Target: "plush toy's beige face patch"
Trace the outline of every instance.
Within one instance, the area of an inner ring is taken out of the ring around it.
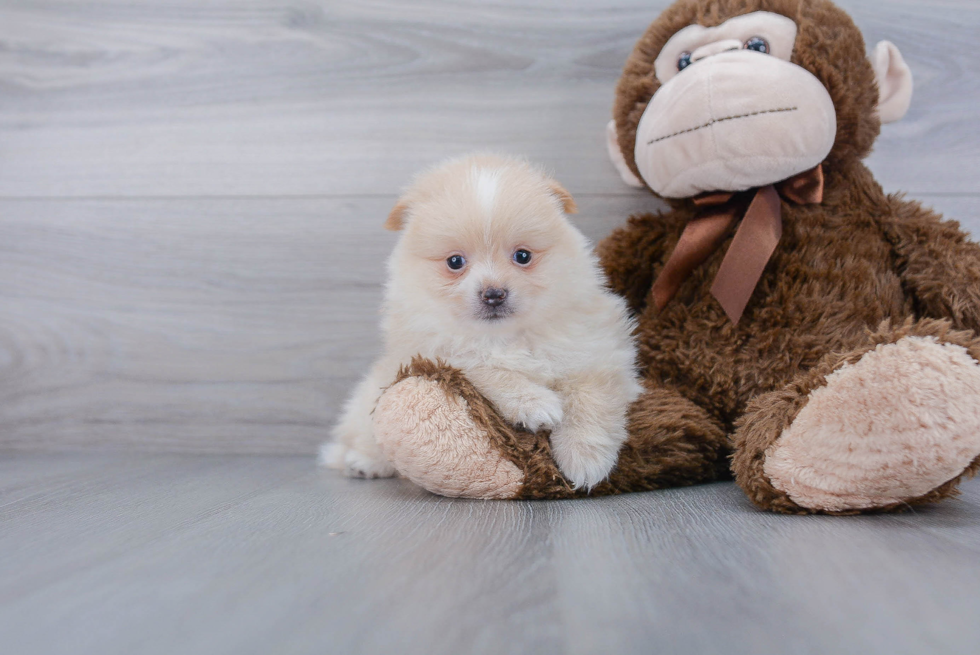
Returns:
[[[682,198],[713,191],[740,191],[781,181],[816,166],[830,153],[836,134],[836,114],[832,99],[821,82],[808,71],[790,62],[798,26],[789,18],[768,12],[755,12],[732,19],[712,29],[695,24],[682,29],[669,40],[655,61],[655,72],[662,85],[654,95],[639,122],[634,154],[638,169],[648,185],[662,197]]]

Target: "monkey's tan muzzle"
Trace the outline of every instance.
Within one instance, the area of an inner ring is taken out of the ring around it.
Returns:
[[[735,192],[776,183],[819,165],[831,151],[836,135],[836,112],[830,95],[817,78],[804,69],[783,59],[748,50],[728,51],[699,60],[670,79],[654,94],[638,125],[634,159],[643,178],[656,193],[667,198],[687,198],[706,192],[727,191]]]

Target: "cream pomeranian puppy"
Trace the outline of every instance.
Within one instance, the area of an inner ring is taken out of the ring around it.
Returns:
[[[632,326],[624,301],[606,289],[604,278],[588,241],[564,216],[577,210],[571,196],[558,183],[524,161],[487,155],[452,160],[421,175],[397,203],[384,227],[404,232],[390,259],[383,313],[384,353],[353,393],[334,432],[334,441],[321,447],[320,461],[353,477],[386,477],[396,474],[374,440],[371,414],[383,390],[393,382],[400,367],[417,355],[442,360],[461,370],[507,421],[533,431],[550,428],[553,453],[560,470],[577,487],[591,488],[607,477],[626,438],[626,412],[641,390],[636,374]]]

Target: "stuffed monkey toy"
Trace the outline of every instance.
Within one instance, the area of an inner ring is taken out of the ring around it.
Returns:
[[[610,154],[625,181],[663,197],[670,210],[633,217],[599,245],[598,252],[612,288],[625,297],[636,319],[640,369],[647,389],[630,410],[628,440],[610,477],[588,493],[600,495],[695,484],[732,477],[757,506],[778,512],[843,514],[897,509],[954,496],[959,479],[980,469],[980,249],[957,225],[898,195],[886,195],[863,164],[883,123],[903,117],[911,98],[911,75],[896,47],[883,41],[868,59],[862,37],[848,15],[827,0],[678,0],[647,29],[624,66],[608,131]],[[565,481],[552,459],[547,433],[532,434],[505,423],[462,374],[438,362],[417,360],[405,368],[377,404],[373,422],[381,448],[400,474],[437,494],[479,498],[560,498],[587,495]]]

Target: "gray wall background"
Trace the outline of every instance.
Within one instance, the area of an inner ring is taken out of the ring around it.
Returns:
[[[668,3],[663,0],[583,0],[370,2],[185,0],[74,2],[1,0],[0,5],[0,448],[27,450],[93,449],[247,453],[309,453],[325,436],[344,395],[378,349],[377,314],[385,259],[394,239],[380,227],[398,192],[415,172],[447,156],[484,148],[526,155],[549,166],[580,202],[579,226],[597,240],[632,213],[657,206],[649,195],[625,188],[606,159],[603,135],[621,65],[642,31]],[[869,164],[887,191],[903,190],[980,233],[980,3],[970,0],[840,0],[863,30],[869,46],[886,37],[900,46],[916,77],[916,95],[905,121],[885,128]]]

